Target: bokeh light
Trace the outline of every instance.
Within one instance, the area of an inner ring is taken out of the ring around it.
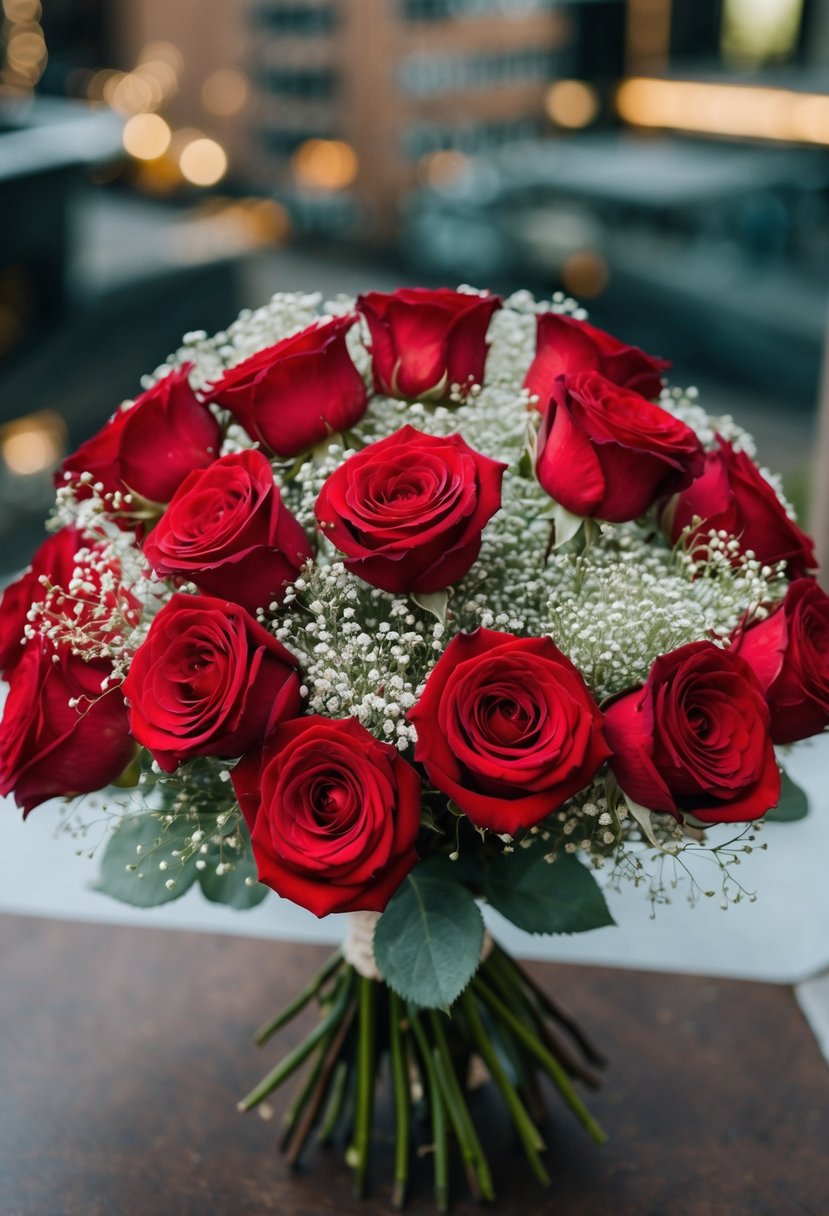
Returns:
[[[334,191],[346,189],[354,183],[359,169],[357,154],[351,145],[341,140],[309,139],[301,144],[294,153],[291,161],[294,175],[299,185],[307,188]]]
[[[558,81],[551,86],[547,92],[545,104],[548,115],[556,125],[570,129],[579,129],[589,126],[597,117],[600,107],[599,97],[595,89],[589,84],[581,80],[567,79]]]
[[[210,187],[219,182],[226,173],[228,165],[226,153],[219,143],[207,137],[199,137],[184,145],[179,157],[179,167],[184,178],[193,185],[201,187]]]
[[[202,88],[202,101],[206,110],[218,116],[231,116],[240,112],[246,104],[249,96],[249,83],[247,77],[241,72],[234,69],[219,69],[207,77]]]
[[[130,155],[142,160],[154,160],[162,156],[169,146],[171,139],[171,130],[166,121],[156,114],[145,113],[132,116],[125,125],[122,138],[125,151]]]

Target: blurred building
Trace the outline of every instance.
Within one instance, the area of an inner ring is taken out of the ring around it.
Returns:
[[[436,179],[453,170],[459,156],[483,153],[544,134],[551,127],[546,105],[551,80],[573,77],[614,81],[620,72],[624,0],[211,0],[209,22],[198,0],[121,0],[116,35],[120,68],[128,72],[164,47],[180,52],[176,86],[162,112],[173,133],[169,151],[181,161],[183,144],[200,136],[218,142],[232,176],[253,188],[285,197],[301,227],[317,225],[390,235],[402,196],[425,177]],[[596,109],[593,94],[581,92],[573,104]]]
[[[459,155],[479,154],[542,134],[548,124],[544,104],[551,79],[572,74],[577,46],[576,5],[539,0],[517,0],[509,5],[493,0],[318,0],[302,4],[263,0],[252,7],[254,80],[259,104],[255,117],[255,150],[250,166],[259,183],[289,186],[295,199],[311,207],[316,193],[350,189],[364,220],[381,232],[393,228],[400,198],[425,175],[437,178],[450,171]]]

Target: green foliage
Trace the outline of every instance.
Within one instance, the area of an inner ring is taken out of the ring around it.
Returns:
[[[809,811],[809,804],[807,795],[788,775],[785,770],[781,770],[782,783],[780,799],[776,807],[769,811],[764,818],[768,821],[781,822],[794,822],[805,818]]]
[[[554,863],[545,862],[543,847],[532,846],[495,858],[486,868],[484,884],[486,897],[492,906],[519,928],[534,934],[572,934],[614,924],[604,897],[593,876],[572,854],[560,853]]]
[[[126,816],[110,838],[103,857],[98,881],[93,888],[122,902],[137,907],[151,907],[175,900],[185,893],[197,878],[194,856],[185,861],[173,854],[184,849],[184,840],[192,834],[194,824],[186,819],[175,820],[168,825],[160,821],[157,814],[145,813]]]
[[[240,828],[239,835],[233,838],[241,845],[237,849],[228,840],[223,841],[221,857],[217,846],[206,856],[207,866],[197,876],[203,894],[208,900],[242,910],[255,907],[266,898],[269,888],[257,881],[257,871],[250,847],[247,831]],[[220,861],[226,867],[221,874],[217,872],[216,866]]]
[[[483,919],[472,895],[461,883],[451,861],[435,858],[415,866],[396,892],[376,926],[374,948],[377,964],[388,985],[404,999],[422,1008],[449,1008],[468,984],[478,967],[483,940]]]

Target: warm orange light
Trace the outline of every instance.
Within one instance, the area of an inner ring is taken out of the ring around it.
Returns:
[[[13,26],[8,37],[6,52],[7,62],[12,69],[26,71],[31,68],[41,65],[46,60],[46,45],[42,30],[38,25],[32,26]]]
[[[149,110],[160,104],[162,98],[161,91],[156,81],[141,75],[137,70],[123,76],[114,86],[110,103],[115,110],[124,115],[139,114]]]
[[[240,112],[246,104],[249,93],[249,83],[247,77],[236,69],[218,69],[206,78],[202,90],[202,100],[205,107],[209,112],[221,116],[231,116]]]
[[[42,14],[42,7],[41,0],[3,0],[3,11],[10,22],[38,22]]]
[[[594,250],[586,249],[576,251],[567,258],[561,270],[562,281],[566,289],[576,297],[593,298],[601,294],[607,286],[610,276],[609,266],[603,256]]]
[[[423,157],[420,163],[424,176],[429,185],[438,188],[446,186],[457,180],[467,168],[469,163],[467,156],[459,150],[447,149],[434,152]]]
[[[283,205],[274,200],[262,198],[252,198],[243,204],[247,219],[248,228],[253,238],[263,243],[278,244],[285,240],[290,233],[291,223],[289,213]]]
[[[6,425],[0,433],[0,451],[5,464],[12,473],[23,476],[44,472],[53,467],[61,457],[65,445],[66,433],[65,425],[60,416],[51,411],[42,411],[24,418],[18,419]]]
[[[641,78],[631,78],[622,84],[617,94],[617,112],[627,122],[637,126],[691,131],[719,135],[821,145],[829,145],[829,95],[798,93],[782,89]]]
[[[358,159],[355,151],[348,143],[338,140],[310,139],[301,144],[292,155],[292,167],[297,181],[302,187],[334,191],[348,188],[356,179],[359,167]]]
[[[145,45],[141,53],[140,61],[142,65],[152,61],[161,61],[169,65],[177,76],[183,71],[183,58],[181,53],[175,45],[167,41],[155,41]]]
[[[599,110],[599,98],[595,89],[586,82],[574,79],[557,81],[548,90],[545,102],[547,112],[552,121],[558,126],[570,129],[579,129],[589,126],[597,117]]]
[[[142,160],[154,160],[163,155],[169,146],[171,139],[171,131],[167,123],[158,114],[136,114],[129,119],[124,128],[122,138],[125,151],[132,156]]]
[[[201,187],[210,187],[219,182],[227,171],[227,157],[222,147],[214,140],[204,137],[200,137],[186,144],[180,153],[179,166],[183,177],[192,184]]]

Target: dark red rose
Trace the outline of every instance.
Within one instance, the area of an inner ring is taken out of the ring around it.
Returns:
[[[12,794],[26,816],[34,807],[54,797],[69,797],[102,789],[120,776],[134,755],[135,745],[129,734],[126,707],[120,690],[116,686],[102,693],[101,685],[113,668],[105,661],[84,661],[65,646],[56,648],[42,638],[32,639],[12,675],[0,731],[0,795]]]
[[[550,399],[545,411],[538,440],[536,471],[540,483],[556,502],[574,514],[612,522],[627,522],[641,516],[656,500],[691,483],[703,471],[704,452],[695,433],[675,416],[631,390],[621,388],[597,372],[590,371],[559,377],[552,386]]]
[[[605,708],[605,733],[613,753],[610,764],[622,791],[643,808],[672,815],[679,821],[687,814],[705,823],[752,821],[762,816],[780,801],[781,779],[769,733],[769,713],[761,688],[749,665],[736,655],[705,641],[688,644],[655,660],[644,686],[617,699]]]
[[[181,762],[197,756],[237,757],[265,738],[276,722],[301,712],[300,684],[295,658],[242,607],[222,599],[176,593],[154,619],[146,639],[134,656],[122,689],[129,705],[131,732],[165,771],[173,771]]]
[[[443,590],[465,576],[480,552],[482,528],[500,507],[500,484],[506,466],[475,451],[457,434],[442,438],[428,436],[407,425],[386,439],[373,443],[349,458],[327,478],[317,499],[316,516],[323,533],[346,557],[345,566],[368,583],[394,593],[410,592],[425,593]]]
[[[261,451],[249,450],[223,457],[204,470],[193,471],[180,486],[164,514],[143,545],[145,556],[154,570],[161,576],[179,576],[191,580],[203,593],[229,598],[253,612],[283,598],[286,585],[294,580],[313,550],[303,529],[282,501],[268,460]]]
[[[785,598],[767,619],[739,632],[731,649],[749,664],[765,693],[771,715],[771,737],[776,744],[789,744],[822,732],[829,723],[829,597],[812,579],[798,579],[789,585]]]
[[[688,539],[692,548],[696,539],[706,541],[710,530],[723,531],[739,540],[743,550],[752,550],[759,561],[772,565],[785,560],[790,577],[800,577],[817,566],[813,542],[787,514],[776,493],[749,457],[718,436],[718,448],[706,454],[704,472],[692,485],[671,499],[662,512],[661,523],[668,537],[674,544],[679,540],[685,528],[694,525]],[[696,518],[703,522],[694,526]]]
[[[243,758],[231,773],[235,790],[249,829],[260,881],[320,917],[329,913],[364,910],[381,912],[417,859],[414,846],[420,828],[421,788],[419,776],[394,747],[376,740],[355,718],[335,719],[312,716],[278,725],[266,744]]]
[[[488,348],[486,336],[492,316],[501,306],[500,298],[439,289],[411,288],[388,293],[371,292],[358,298],[356,307],[364,316],[370,331],[375,391],[379,393],[407,399],[447,400],[453,385],[464,391],[472,384],[482,384]]]
[[[270,453],[283,457],[294,457],[321,442],[334,433],[347,431],[358,423],[365,412],[368,398],[364,380],[347,352],[346,335],[358,319],[354,314],[315,323],[300,332],[256,353],[230,369],[210,389],[211,398],[229,410],[244,429]]]
[[[72,629],[83,629],[104,639],[106,618],[101,618],[100,605],[113,609],[118,605],[133,625],[138,623],[139,606],[132,596],[122,589],[117,592],[102,590],[102,576],[113,574],[117,587],[120,582],[120,571],[117,565],[102,558],[102,545],[71,527],[65,527],[47,539],[36,552],[29,568],[24,575],[6,588],[0,603],[0,671],[7,677],[23,656],[22,641],[29,611],[35,603],[44,603],[48,591],[40,580],[45,577],[53,587],[69,592],[76,569],[80,571],[83,586],[73,587],[71,595],[53,594],[49,597],[50,621],[56,625],[61,618]],[[89,555],[83,559],[77,556],[84,549]]]
[[[56,480],[58,485],[67,482],[77,483],[83,473],[91,474],[92,483],[101,483],[105,494],[130,492],[154,504],[163,504],[169,501],[181,482],[192,469],[206,467],[217,458],[221,443],[221,430],[218,422],[207,406],[198,399],[190,386],[188,377],[191,365],[187,364],[166,376],[137,398],[128,408],[118,411],[105,426],[64,461]],[[78,496],[85,496],[89,493],[82,484],[78,486]]]
[[[588,784],[610,752],[602,735],[602,716],[579,672],[548,638],[524,638],[484,629],[454,637],[430,675],[420,700],[408,715],[418,730],[415,759],[423,764],[432,784],[451,798],[476,826],[511,834],[540,822]]]
[[[588,371],[597,371],[618,386],[632,390],[648,398],[659,397],[662,386],[662,373],[670,367],[670,362],[649,355],[636,347],[628,345],[585,321],[550,312],[538,315],[536,352],[523,384],[538,400],[538,408],[543,412],[558,376]]]

